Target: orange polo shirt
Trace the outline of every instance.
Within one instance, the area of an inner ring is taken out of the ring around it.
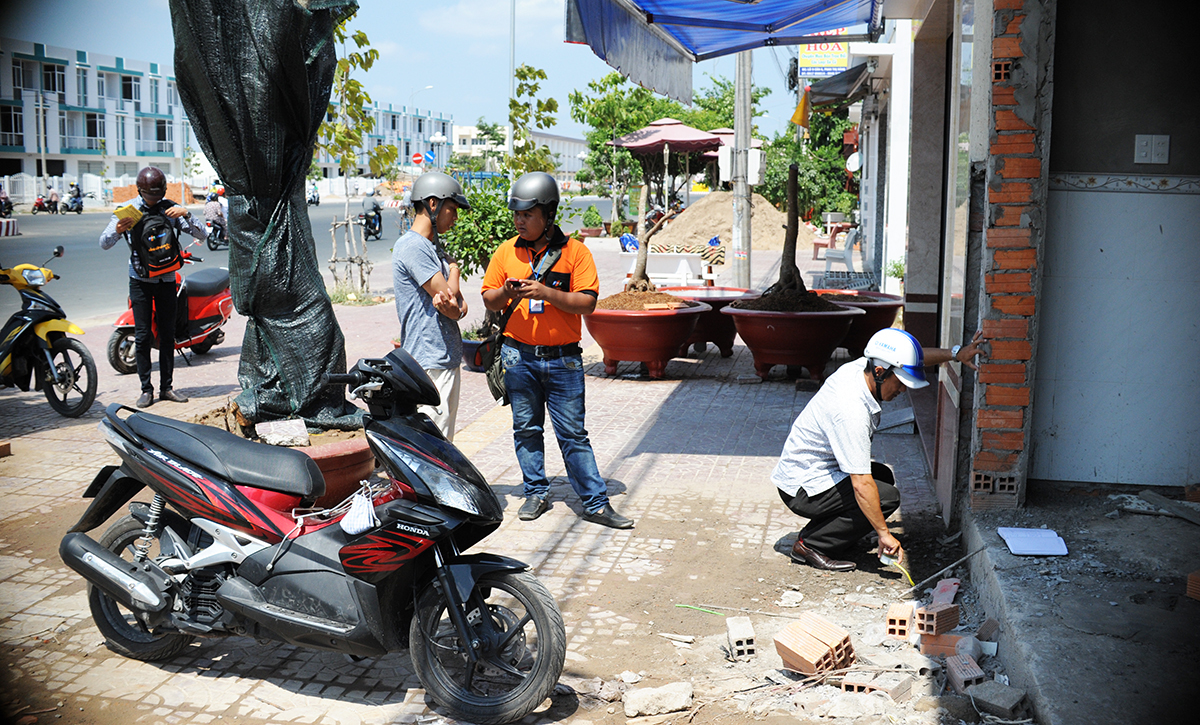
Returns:
[[[504,335],[522,343],[533,345],[562,345],[581,341],[581,315],[563,312],[546,301],[544,311],[537,314],[529,313],[529,300],[522,299],[506,325]],[[582,242],[567,238],[556,228],[547,250],[554,246],[562,246],[562,255],[548,272],[544,273],[540,281],[547,286],[570,292],[580,292],[598,297],[599,286],[596,268],[590,251]],[[528,243],[515,236],[503,243],[492,256],[481,287],[483,291],[501,288],[508,278],[527,279],[542,260],[542,254],[534,257]]]

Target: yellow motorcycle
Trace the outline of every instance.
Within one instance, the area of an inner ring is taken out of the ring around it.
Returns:
[[[67,319],[60,305],[40,289],[56,276],[50,269],[22,263],[10,269],[0,267],[0,284],[12,285],[22,297],[22,309],[12,315],[0,334],[0,387],[17,387],[24,391],[29,391],[31,375],[34,389],[43,391],[51,407],[65,417],[78,417],[86,412],[95,400],[98,383],[96,366],[88,348],[78,340],[67,337],[67,333],[81,335],[85,332]],[[63,257],[64,248],[58,245],[53,252],[53,258]]]

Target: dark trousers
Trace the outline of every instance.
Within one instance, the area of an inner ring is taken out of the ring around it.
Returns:
[[[160,375],[160,392],[172,389],[175,346],[176,285],[172,282],[155,282],[149,283],[130,277],[130,298],[135,324],[136,364],[142,391],[152,393],[154,389],[151,380],[151,350],[154,346],[154,336],[151,324],[152,314],[157,327]]]
[[[808,547],[830,556],[837,555],[849,548],[861,538],[874,529],[859,506],[854,493],[850,477],[846,477],[832,488],[811,498],[802,487],[794,498],[780,490],[780,498],[795,513],[810,520],[799,535]],[[893,471],[889,466],[873,461],[871,472],[878,488],[881,508],[884,518],[888,517],[899,508],[900,498]]]

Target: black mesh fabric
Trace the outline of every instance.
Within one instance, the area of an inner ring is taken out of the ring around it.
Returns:
[[[235,399],[244,416],[255,422],[302,416],[313,427],[351,429],[361,426],[361,412],[346,400],[343,387],[320,388],[321,373],[346,371],[345,343],[320,273],[303,190],[319,126],[326,113],[337,59],[333,33],[336,23],[356,8],[354,1],[337,0],[170,0],[175,42],[175,70],[180,98],[202,150],[213,164],[229,196],[230,275],[234,307],[248,319],[237,376],[243,391]]]

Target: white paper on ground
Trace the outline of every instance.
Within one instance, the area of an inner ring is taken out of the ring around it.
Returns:
[[[1062,556],[1068,554],[1065,542],[1054,530],[1042,529],[999,527],[996,531],[1004,540],[1013,555],[1033,555]]]

